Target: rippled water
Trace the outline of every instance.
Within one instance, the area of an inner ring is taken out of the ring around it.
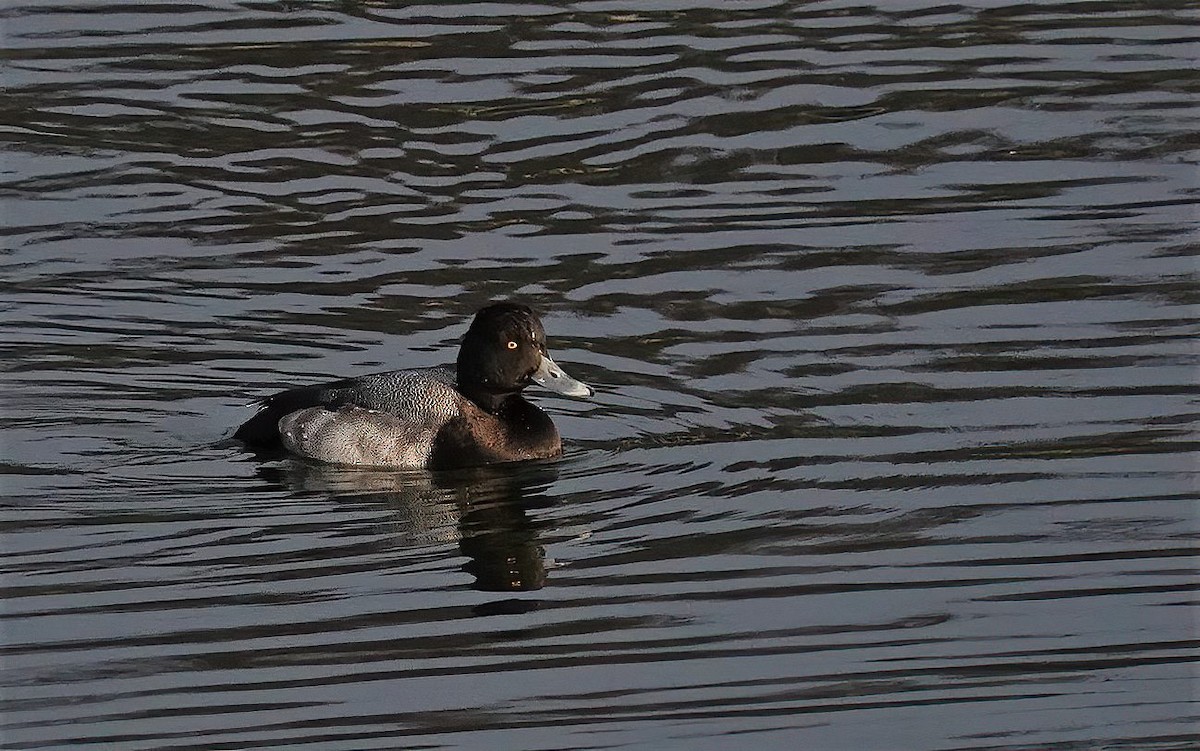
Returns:
[[[1179,750],[1197,747],[1195,208],[1196,17],[1186,2],[700,2],[501,4],[40,2],[3,9],[4,380],[3,741],[7,749],[482,748]],[[362,472],[255,458],[224,438],[265,392],[333,376],[448,362],[474,309],[508,297],[542,309],[557,361],[601,391],[590,403],[538,394],[568,442],[563,461],[438,474]]]

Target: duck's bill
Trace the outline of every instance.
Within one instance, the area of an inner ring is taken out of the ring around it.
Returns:
[[[570,397],[592,397],[595,391],[589,386],[576,380],[568,375],[547,355],[543,355],[540,365],[531,377],[534,382],[547,389]]]

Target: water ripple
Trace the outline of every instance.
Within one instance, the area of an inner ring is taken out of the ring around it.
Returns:
[[[4,205],[4,519],[0,520],[4,736],[7,748],[457,747],[721,749],[741,735],[768,749],[1180,750],[1200,744],[1192,719],[1195,589],[1194,33],[1182,2],[887,4],[663,1],[638,5],[291,3],[44,3],[4,9]],[[224,437],[263,392],[326,377],[451,361],[467,317],[487,301],[513,296],[543,309],[556,359],[599,390],[592,403],[539,395],[568,443],[562,462],[447,473],[354,471],[252,457]]]

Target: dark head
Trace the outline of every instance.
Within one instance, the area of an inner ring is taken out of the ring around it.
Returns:
[[[544,328],[538,316],[529,307],[511,303],[498,303],[478,311],[462,341],[457,360],[457,381],[460,392],[489,412],[495,412],[508,397],[518,393],[532,382],[568,396],[592,396],[592,389],[568,376],[556,365],[547,353]]]

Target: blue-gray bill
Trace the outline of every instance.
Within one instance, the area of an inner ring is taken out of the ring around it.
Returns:
[[[531,377],[534,382],[547,389],[567,396],[587,398],[593,396],[594,390],[589,386],[569,376],[547,355],[543,355],[540,365]]]

